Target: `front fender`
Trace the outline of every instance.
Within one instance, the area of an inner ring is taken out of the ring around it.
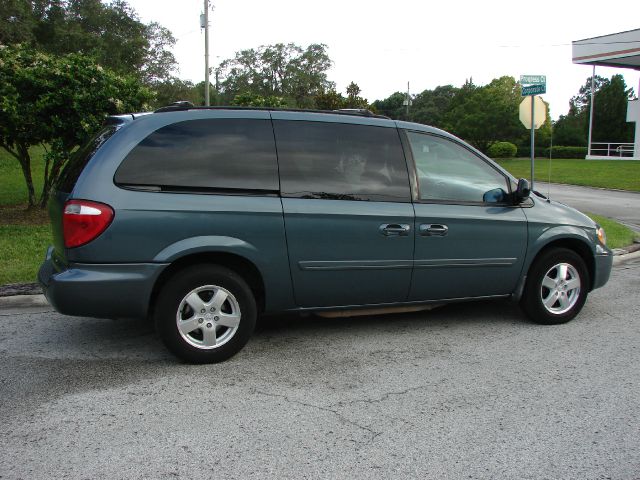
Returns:
[[[577,226],[565,225],[555,226],[556,227],[547,228],[540,232],[530,232],[530,240],[527,257],[525,261],[525,266],[527,270],[535,257],[548,245],[559,240],[576,240],[584,243],[594,256],[595,254],[595,238],[591,238],[588,232],[584,228]]]
[[[529,240],[529,244],[520,280],[512,296],[513,299],[517,301],[521,298],[527,278],[528,272],[534,260],[541,251],[555,242],[580,242],[591,254],[595,259],[595,238],[591,238],[589,231],[585,228],[579,226],[567,225],[562,225],[549,227],[548,225],[544,227],[540,225],[538,230],[530,225]]]

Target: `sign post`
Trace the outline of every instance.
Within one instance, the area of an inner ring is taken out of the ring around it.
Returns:
[[[535,169],[534,165],[535,149],[535,129],[539,128],[544,122],[546,115],[546,107],[540,98],[535,95],[546,93],[546,75],[521,75],[520,79],[520,83],[522,87],[521,94],[525,98],[520,105],[520,119],[524,126],[531,129],[531,141],[530,145],[531,165],[531,190],[534,190],[534,177]],[[530,116],[527,120],[523,118],[523,107],[527,107],[530,102]],[[542,116],[542,122],[537,122],[539,116]],[[541,110],[542,115],[536,115],[538,110]],[[542,104],[542,109],[537,105]]]

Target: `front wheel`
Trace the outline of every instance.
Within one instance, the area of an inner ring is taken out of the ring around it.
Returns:
[[[213,265],[203,265],[190,267],[177,273],[162,287],[157,300],[155,311],[156,328],[165,345],[176,355],[186,361],[193,363],[216,363],[228,359],[244,347],[254,330],[257,313],[255,300],[252,292],[242,277],[227,268]]]
[[[557,248],[544,253],[536,261],[529,272],[521,303],[522,308],[529,318],[537,323],[549,325],[565,323],[574,318],[581,310],[586,300],[590,283],[588,270],[583,259],[572,250]]]

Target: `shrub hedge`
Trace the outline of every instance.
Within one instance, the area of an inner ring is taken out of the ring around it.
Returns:
[[[488,151],[488,156],[494,158],[512,158],[516,156],[517,151],[517,147],[515,144],[508,142],[495,142],[489,146]]]

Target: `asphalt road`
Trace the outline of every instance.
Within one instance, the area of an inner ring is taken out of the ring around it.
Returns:
[[[640,233],[640,192],[631,192],[567,185],[551,184],[550,195],[551,199],[566,204],[584,212],[594,213],[615,219]],[[547,196],[549,190],[548,183],[536,182],[534,189]]]
[[[225,364],[204,366],[182,365],[166,353],[147,324],[128,320],[112,321],[65,317],[51,312],[0,315],[0,475],[1,479],[236,478],[341,478],[348,479],[403,478],[640,479],[640,259],[615,268],[609,285],[592,293],[581,315],[569,324],[547,328],[526,322],[513,304],[505,301],[449,306],[425,313],[350,319],[275,318],[264,321],[244,351]]]

